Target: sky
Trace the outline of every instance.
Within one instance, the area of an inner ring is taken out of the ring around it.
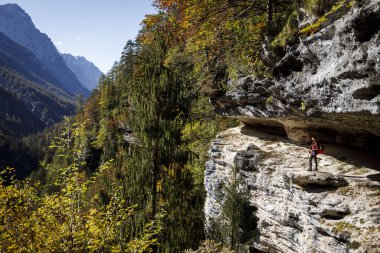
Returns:
[[[146,14],[152,14],[157,12],[152,5],[152,0],[0,0],[0,4],[11,3],[16,3],[30,15],[36,27],[42,32],[47,34],[54,43],[60,52],[83,56],[91,61],[105,73],[109,71],[115,61],[119,60],[123,47],[129,39],[134,39],[141,27],[140,24]]]

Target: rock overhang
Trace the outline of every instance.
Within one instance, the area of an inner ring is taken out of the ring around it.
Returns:
[[[205,183],[207,195],[205,207],[206,219],[206,232],[209,228],[210,220],[214,221],[223,216],[223,204],[227,194],[225,189],[235,178],[239,179],[239,189],[248,190],[250,205],[254,207],[254,214],[257,219],[257,233],[251,245],[254,249],[259,249],[266,252],[306,252],[318,248],[320,252],[353,252],[351,244],[357,244],[358,248],[370,252],[372,247],[378,247],[379,229],[378,217],[374,214],[378,207],[380,184],[367,176],[378,172],[361,164],[354,164],[349,161],[341,161],[334,156],[324,155],[319,157],[319,171],[307,171],[308,165],[308,149],[291,142],[282,136],[268,134],[246,127],[241,126],[236,128],[229,129],[219,134],[210,151],[210,159],[207,163],[205,177]]]
[[[355,148],[363,149],[373,152],[380,152],[380,39],[379,24],[368,28],[371,34],[364,39],[358,25],[374,16],[380,16],[380,2],[373,0],[364,5],[355,7],[347,14],[331,23],[319,32],[300,41],[300,43],[290,48],[284,57],[274,66],[272,78],[260,78],[249,76],[230,81],[227,93],[223,96],[210,99],[217,113],[225,116],[237,118],[247,125],[276,132],[298,142],[305,143],[309,141],[311,136],[316,135],[324,142],[348,145]]]

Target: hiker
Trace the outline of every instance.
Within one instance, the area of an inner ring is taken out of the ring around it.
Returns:
[[[314,158],[315,162],[315,171],[318,171],[318,167],[317,156],[319,152],[317,151],[319,150],[317,141],[316,140],[314,137],[311,138],[312,142],[311,147],[309,153],[310,153],[309,164],[309,171],[312,171],[312,161]]]

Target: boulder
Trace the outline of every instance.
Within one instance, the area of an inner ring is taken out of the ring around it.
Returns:
[[[349,185],[348,184],[348,183],[343,177],[331,174],[332,173],[325,172],[321,172],[304,171],[300,172],[292,172],[288,173],[288,175],[293,183],[305,188],[310,187],[317,187],[336,188]]]

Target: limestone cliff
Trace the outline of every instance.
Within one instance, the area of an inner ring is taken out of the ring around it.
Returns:
[[[338,159],[329,154],[319,156],[319,171],[308,172],[308,149],[304,147],[291,143],[288,139],[273,135],[264,134],[248,128],[232,128],[220,134],[213,143],[210,154],[211,158],[206,167],[205,180],[207,195],[205,207],[206,219],[206,230],[210,233],[212,222],[223,220],[223,206],[226,195],[225,187],[232,183],[235,168],[240,183],[239,188],[241,192],[249,191],[249,201],[257,221],[256,233],[248,247],[251,253],[258,249],[264,252],[376,252],[380,247],[380,186],[377,171],[366,166],[358,160],[354,163]],[[329,145],[330,152],[350,155],[349,150]],[[373,155],[366,154],[366,158],[378,163],[380,159]],[[363,155],[358,151],[357,156]]]
[[[380,185],[379,181],[380,159],[378,155],[380,151],[380,0],[367,0],[355,4],[326,23],[324,28],[312,36],[302,38],[298,44],[289,49],[283,58],[277,62],[273,69],[273,78],[260,79],[250,76],[231,81],[226,95],[211,99],[216,111],[222,115],[240,119],[246,126],[221,132],[211,146],[210,159],[206,164],[205,183],[207,194],[205,209],[207,234],[213,233],[214,223],[229,223],[223,208],[228,194],[227,187],[237,180],[239,193],[248,193],[249,206],[248,215],[254,216],[254,222],[239,228],[239,235],[250,232],[252,239],[245,241],[241,248],[248,252],[379,252],[380,246]],[[318,156],[319,171],[307,171],[309,166],[307,143],[311,136],[317,136],[326,146],[326,154]]]
[[[220,114],[239,118],[246,124],[257,126],[271,126],[271,130],[287,136],[291,139],[304,142],[308,141],[310,133],[324,136],[323,142],[337,142],[342,143],[343,139],[348,140],[349,144],[354,147],[369,149],[375,149],[380,152],[380,80],[379,76],[380,68],[380,40],[379,36],[380,22],[380,1],[373,0],[352,6],[347,14],[333,22],[314,35],[300,39],[300,43],[289,49],[287,53],[276,65],[273,70],[274,78],[258,79],[250,76],[231,81],[226,96],[214,98],[212,102]]]

